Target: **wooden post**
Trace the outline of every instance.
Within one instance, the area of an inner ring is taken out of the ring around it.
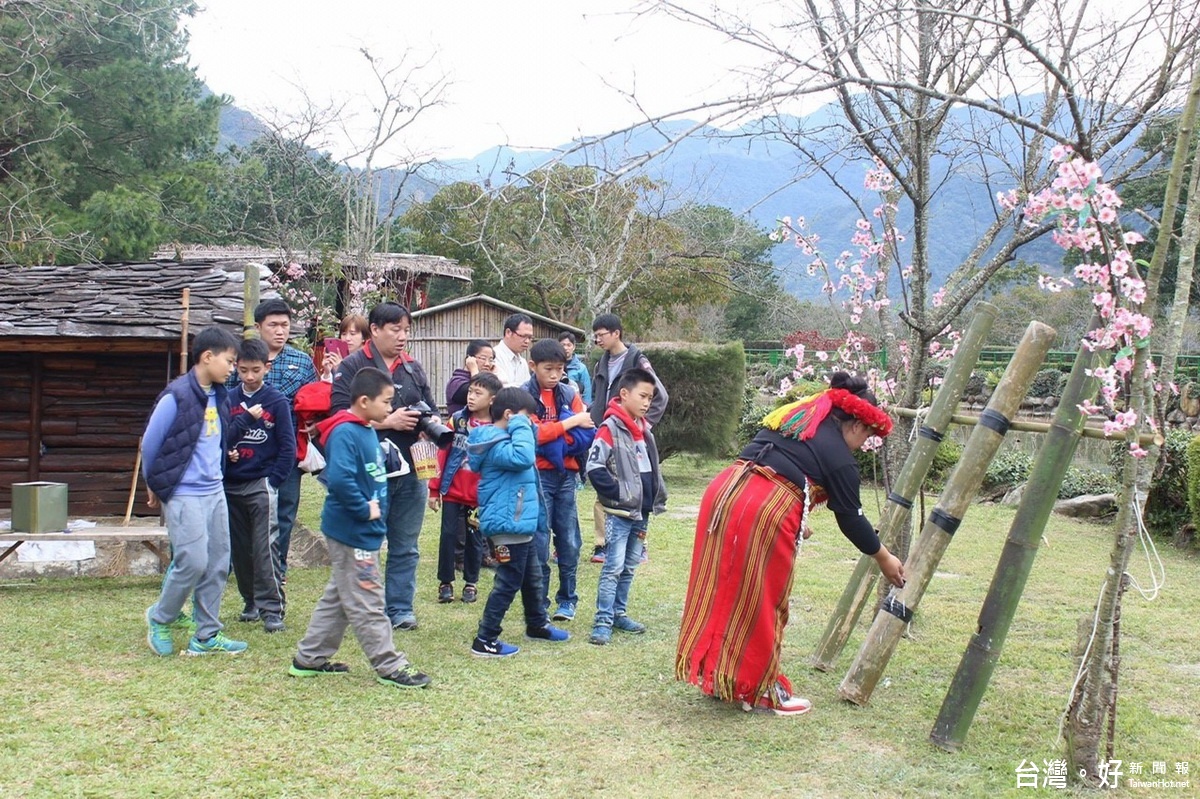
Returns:
[[[940,497],[938,504],[931,513],[905,565],[907,584],[902,588],[891,590],[878,613],[850,669],[839,687],[839,696],[858,705],[866,704],[893,653],[958,525],[976,496],[987,468],[1000,446],[1010,418],[1016,413],[1055,336],[1054,329],[1037,321],[1031,322],[984,413],[987,422],[974,429]]]
[[[1078,406],[1095,391],[1095,381],[1086,375],[1094,367],[1098,357],[1086,347],[1081,346],[1046,439],[1031,469],[1027,486],[1009,530],[1008,536],[979,616],[977,629],[963,654],[930,736],[932,744],[947,751],[957,751],[963,743],[997,663],[1018,604],[1034,562],[1043,531],[1057,498],[1057,492],[1074,455],[1085,419]],[[1099,318],[1092,318],[1092,328],[1099,324]]]
[[[244,286],[243,337],[247,339],[254,338],[256,334],[254,315],[255,310],[260,300],[261,290],[261,280],[259,264],[254,263],[244,266]]]
[[[185,287],[182,292],[181,340],[181,349],[179,363],[179,374],[181,375],[187,372],[188,368],[189,347],[188,338],[189,313],[190,305],[190,288]]]
[[[126,510],[123,521],[123,525],[128,526],[131,520],[132,511],[135,501],[139,474],[142,458],[142,451],[141,447],[142,439],[139,437],[137,452],[134,465],[129,495]]]
[[[978,307],[927,413],[918,421],[920,433],[907,458],[888,497],[889,502],[878,523],[880,537],[885,546],[891,546],[909,521],[913,500],[931,465],[937,449],[998,313],[996,306],[982,301]],[[873,591],[880,572],[873,557],[863,555],[859,559],[813,655],[813,668],[828,672],[844,647]]]

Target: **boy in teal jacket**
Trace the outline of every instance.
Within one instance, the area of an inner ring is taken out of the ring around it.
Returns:
[[[519,590],[524,609],[527,638],[557,642],[569,639],[568,633],[549,624],[546,613],[541,570],[533,537],[546,526],[545,510],[540,499],[540,482],[535,464],[536,437],[529,416],[537,410],[531,395],[520,387],[505,387],[496,394],[491,407],[492,425],[472,429],[468,439],[469,467],[480,475],[478,490],[480,530],[494,545],[498,565],[492,589],[487,601],[471,651],[477,657],[507,657],[517,654],[519,648],[499,640],[503,618]]]
[[[394,387],[390,376],[371,366],[357,371],[349,385],[350,407],[317,424],[327,463],[322,478],[328,488],[320,522],[331,561],[331,577],[311,617],[306,634],[300,642],[289,673],[300,678],[348,672],[347,664],[330,661],[341,645],[347,626],[352,628],[381,684],[401,688],[425,688],[431,681],[394,648],[391,623],[384,610],[384,592],[377,559],[386,532],[387,470],[377,434],[369,423],[382,421],[390,414]]]

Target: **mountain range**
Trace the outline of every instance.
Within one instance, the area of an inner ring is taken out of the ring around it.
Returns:
[[[806,117],[759,120],[733,132],[705,126],[641,168],[643,173],[670,186],[672,194],[699,203],[723,206],[748,217],[765,230],[775,230],[781,217],[805,217],[808,229],[820,236],[823,254],[830,262],[844,250],[853,250],[850,240],[861,213],[837,184],[844,186],[869,210],[880,201],[861,188],[867,168],[862,161],[847,162],[820,140],[803,140],[806,149],[829,163],[829,174],[819,171],[803,172],[811,161],[778,134],[763,134],[762,130],[819,130],[832,109],[823,108]],[[384,175],[390,191],[395,181],[408,178],[403,191],[410,202],[427,200],[442,185],[459,180],[500,184],[558,158],[567,163],[611,167],[630,155],[655,151],[696,123],[681,120],[638,126],[620,138],[580,147],[571,142],[553,150],[529,150],[497,145],[470,159],[449,159],[418,175]],[[967,256],[993,217],[991,190],[977,173],[938,157],[933,168],[942,181],[931,216],[931,264],[937,285]],[[819,297],[822,280],[809,277],[804,267],[812,259],[790,244],[779,244],[771,254],[786,287],[800,298]],[[228,105],[221,117],[221,144],[246,144],[266,129],[251,113]],[[1022,259],[1045,265],[1046,272],[1058,273],[1062,253],[1046,239],[1020,249]],[[902,210],[897,221],[902,230],[911,226],[911,216]]]

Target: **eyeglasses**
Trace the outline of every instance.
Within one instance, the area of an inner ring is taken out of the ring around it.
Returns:
[[[495,360],[495,358],[486,356],[479,355],[475,355],[474,358],[477,363],[493,363]]]
[[[593,332],[593,342],[599,343],[601,339],[607,336],[611,335],[611,331],[603,330],[599,330]]]
[[[528,334],[517,334],[517,337],[525,341],[532,341],[533,337],[532,333]]]

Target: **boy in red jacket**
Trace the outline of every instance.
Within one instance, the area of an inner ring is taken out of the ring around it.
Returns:
[[[479,475],[471,470],[467,461],[467,440],[471,429],[491,423],[490,410],[494,396],[502,387],[500,380],[491,372],[479,372],[469,381],[465,408],[454,413],[449,421],[456,434],[452,446],[438,451],[439,474],[430,481],[428,505],[432,511],[442,510],[438,565],[438,603],[449,603],[454,601],[455,551],[460,535],[465,535],[463,566],[464,586],[461,599],[467,604],[477,601],[477,584],[482,558],[482,541],[477,531],[467,528],[467,516],[476,505]]]

